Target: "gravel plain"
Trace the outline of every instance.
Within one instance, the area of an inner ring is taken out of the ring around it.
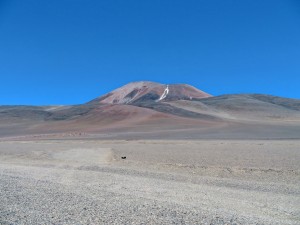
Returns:
[[[239,141],[231,140],[175,141],[153,140],[120,141],[71,140],[43,140],[39,141],[0,141],[0,224],[300,224],[300,141],[294,140]],[[125,161],[120,158],[126,156]]]

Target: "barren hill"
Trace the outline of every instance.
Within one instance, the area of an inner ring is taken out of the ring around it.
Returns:
[[[228,138],[240,139],[248,138],[252,139],[263,138],[300,138],[300,100],[284,98],[260,94],[243,94],[212,96],[187,84],[175,84],[167,85],[151,82],[134,82],[126,85],[97,98],[85,104],[69,106],[45,106],[41,107],[31,106],[0,106],[0,137],[30,136],[55,137],[67,134],[84,134],[91,138],[166,138],[175,139]]]

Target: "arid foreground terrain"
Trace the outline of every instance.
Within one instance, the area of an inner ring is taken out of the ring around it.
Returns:
[[[241,224],[245,225],[250,224],[300,224],[300,100],[260,94],[239,94],[212,96],[189,85],[181,84],[166,85],[152,82],[133,82],[81,105],[59,106],[0,106],[0,224]]]
[[[203,140],[199,141],[191,140],[135,140],[128,141],[122,140],[83,140],[1,141],[0,147],[0,224],[195,224],[300,224],[300,140]]]

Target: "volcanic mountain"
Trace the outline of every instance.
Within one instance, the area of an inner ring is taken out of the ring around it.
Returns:
[[[92,101],[95,102],[110,104],[133,104],[146,102],[150,101],[159,102],[164,101],[187,100],[206,98],[212,96],[200,90],[199,90],[192,86],[184,84],[180,84],[164,85],[159,83],[151,82],[132,82]]]
[[[260,94],[243,94],[212,96],[187,84],[162,84],[143,81],[130,83],[111,92],[81,105],[57,106],[0,106],[0,137],[5,138],[17,137],[22,138],[30,137],[43,138],[77,137],[80,135],[85,138],[106,138],[129,139],[134,138],[149,139],[190,139],[213,138],[247,139],[258,138],[300,138],[300,100]]]

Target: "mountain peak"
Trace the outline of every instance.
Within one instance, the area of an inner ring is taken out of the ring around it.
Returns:
[[[138,102],[151,101],[157,102],[164,101],[184,100],[189,100],[194,98],[199,99],[204,98],[212,96],[190,85],[184,84],[162,84],[154,82],[148,81],[138,81],[136,82],[132,82],[125,85],[111,92],[92,101],[92,102],[96,102],[108,104],[130,104]]]

